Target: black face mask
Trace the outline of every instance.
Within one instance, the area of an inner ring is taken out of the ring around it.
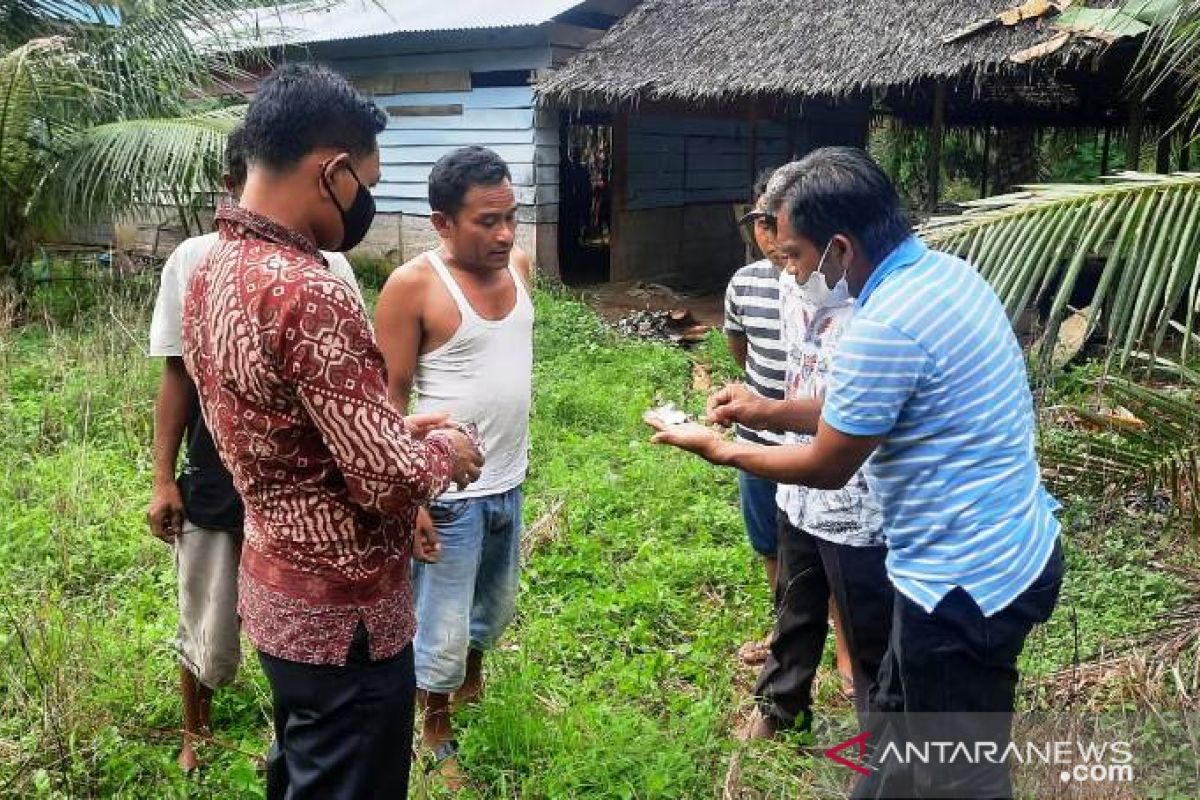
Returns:
[[[337,252],[346,252],[354,248],[364,239],[370,228],[376,211],[375,202],[370,192],[361,182],[351,166],[347,163],[346,168],[358,184],[358,188],[354,200],[348,209],[343,209],[323,169],[322,179],[340,215],[343,226],[343,239],[336,249]]]

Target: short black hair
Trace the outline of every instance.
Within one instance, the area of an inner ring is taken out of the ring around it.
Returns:
[[[225,172],[230,178],[234,186],[241,186],[245,184],[248,170],[244,142],[244,135],[243,128],[239,126],[229,133],[227,138],[224,159]]]
[[[795,163],[781,206],[796,232],[810,241],[818,248],[824,248],[835,234],[850,235],[861,244],[869,260],[876,264],[911,234],[911,226],[892,182],[883,170],[861,149],[849,147],[827,147],[814,150]]]
[[[751,202],[757,204],[765,193],[769,182],[775,171],[775,167],[768,167],[759,172],[752,188],[752,193]]]
[[[493,186],[507,179],[511,181],[511,173],[505,161],[493,151],[481,146],[469,146],[454,150],[438,160],[431,170],[428,181],[428,200],[431,208],[452,217],[462,208],[465,196],[472,186]]]
[[[387,126],[387,116],[375,104],[358,93],[344,78],[325,66],[303,63],[280,66],[263,80],[247,110],[243,126],[243,142],[247,161],[278,169],[288,169],[317,148],[331,148],[348,152],[354,157],[368,155],[377,147],[377,135]]]

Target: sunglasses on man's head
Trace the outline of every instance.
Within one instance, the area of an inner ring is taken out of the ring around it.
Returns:
[[[773,230],[776,224],[776,217],[768,212],[762,211],[751,211],[742,216],[739,222],[743,224],[752,225],[760,222],[765,226]]]

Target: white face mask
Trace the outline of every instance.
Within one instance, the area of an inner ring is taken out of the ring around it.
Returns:
[[[846,270],[832,289],[829,286],[825,275],[822,270],[832,244],[831,238],[822,254],[817,267],[804,284],[798,287],[807,300],[818,308],[826,308],[832,306],[844,304],[851,297],[846,279]]]

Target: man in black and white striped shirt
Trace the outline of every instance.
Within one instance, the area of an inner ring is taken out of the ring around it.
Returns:
[[[761,209],[761,198],[771,171],[759,176],[754,189],[755,210],[744,216],[741,223],[752,225],[756,243],[765,257],[738,270],[731,279],[726,291],[724,328],[733,357],[745,372],[745,382],[756,393],[771,399],[783,399],[785,385],[786,357],[781,341],[779,278],[781,270],[775,259],[773,219]],[[741,507],[750,543],[754,550],[763,557],[769,585],[774,592],[777,568],[777,517],[776,484],[739,471]],[[750,429],[739,425],[735,428],[738,439],[756,444],[771,445],[782,443],[784,435],[771,431]],[[762,663],[768,653],[765,642],[747,642],[739,651],[739,657],[748,664]]]

